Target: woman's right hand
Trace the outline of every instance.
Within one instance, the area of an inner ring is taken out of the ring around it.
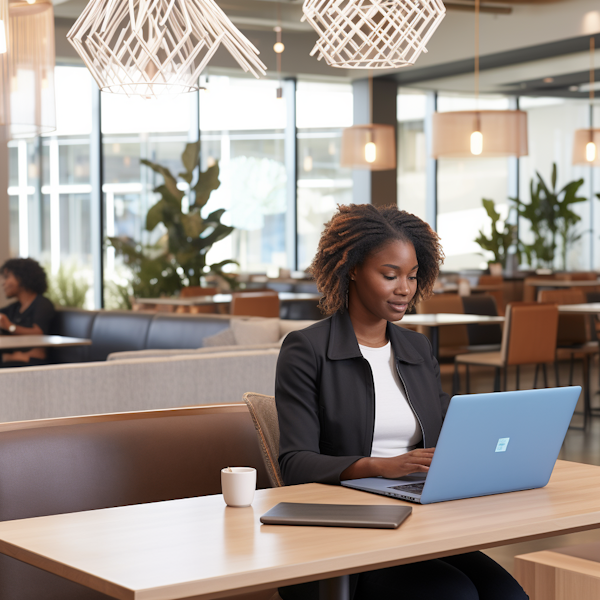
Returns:
[[[360,459],[345,469],[341,475],[341,480],[346,480],[363,478],[368,477],[383,477],[391,479],[400,478],[413,473],[427,472],[432,460],[435,448],[420,448],[395,457],[389,458],[368,457]]]
[[[377,461],[375,468],[379,471],[376,476],[380,476],[392,479],[403,477],[412,473],[428,472],[433,456],[435,448],[419,448],[414,450],[393,458],[372,459]]]

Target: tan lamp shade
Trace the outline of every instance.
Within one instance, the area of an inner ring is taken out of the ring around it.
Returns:
[[[341,167],[359,168],[368,169],[374,171],[396,169],[396,145],[395,141],[396,133],[393,125],[370,124],[368,125],[357,125],[344,129],[342,134]]]
[[[481,111],[463,111],[435,113],[433,119],[432,158],[439,158],[445,157],[450,158],[472,157],[477,156],[485,157],[524,156],[528,154],[527,128],[527,112],[515,110],[483,110]]]
[[[600,129],[581,129],[575,131],[573,147],[573,155],[572,164],[577,165],[581,165],[600,166]]]
[[[55,95],[54,86],[55,49],[54,44],[54,17],[52,3],[48,0],[37,0],[32,5],[25,1],[11,1],[9,5],[9,35],[7,59],[1,63],[1,75],[3,109],[0,110],[1,124],[6,126],[9,138],[29,137],[56,130]]]

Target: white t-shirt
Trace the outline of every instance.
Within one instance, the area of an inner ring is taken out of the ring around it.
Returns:
[[[375,422],[373,443],[371,457],[394,457],[412,450],[422,439],[422,433],[419,423],[406,398],[405,392],[396,369],[395,360],[390,341],[386,346],[379,348],[374,348],[358,345],[364,358],[369,362],[373,375],[375,390]]]

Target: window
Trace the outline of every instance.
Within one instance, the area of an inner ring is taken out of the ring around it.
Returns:
[[[566,267],[570,270],[582,270],[593,269],[600,261],[600,249],[596,232],[600,226],[600,205],[593,195],[600,191],[600,182],[598,169],[583,165],[572,165],[573,138],[575,130],[589,127],[589,103],[585,100],[569,100],[558,98],[532,98],[522,97],[520,101],[520,108],[528,112],[529,155],[520,160],[520,197],[525,203],[530,201],[530,181],[538,172],[546,182],[550,184],[552,164],[556,162],[558,177],[557,186],[560,190],[569,181],[584,178],[584,184],[577,195],[594,199],[595,224],[590,221],[590,202],[584,202],[572,205],[571,209],[583,218],[575,228],[582,236],[580,240],[572,244],[568,250]],[[528,221],[520,219],[520,238],[526,242],[531,240]],[[555,258],[555,268],[563,268],[559,243],[558,254]],[[596,108],[595,122],[600,124],[600,112]],[[595,186],[593,190],[589,189],[593,178]],[[593,250],[595,257],[590,257]]]
[[[400,88],[397,98],[398,132],[397,157],[398,165],[398,207],[421,218],[426,220],[426,164],[427,160],[426,147],[426,140],[424,130],[424,123],[426,108],[426,97],[424,93],[404,88]]]
[[[474,157],[457,159],[441,158],[438,162],[438,204],[437,229],[440,236],[446,257],[444,269],[454,271],[459,270],[485,268],[488,260],[492,256],[483,256],[481,248],[474,241],[482,227],[486,229],[489,220],[482,204],[482,198],[494,200],[497,208],[504,217],[508,211],[508,180],[509,158],[486,158]],[[501,110],[510,108],[508,98],[496,97],[481,97],[477,100],[473,97],[454,95],[439,95],[438,100],[438,112],[462,110]]]
[[[338,204],[348,204],[352,202],[352,170],[340,167],[341,138],[343,128],[351,126],[353,121],[353,102],[351,85],[299,82],[297,87],[298,171],[298,268],[302,270],[308,268],[316,252],[319,239],[325,223],[331,218]]]
[[[209,79],[201,78],[202,84],[206,89],[200,93],[200,121],[203,169],[219,161],[221,186],[212,193],[205,209],[206,214],[221,208],[227,209],[221,221],[236,228],[231,235],[215,244],[207,255],[207,265],[230,259],[237,259],[243,272],[266,272],[271,269],[288,266],[285,237],[287,204],[286,197],[287,178],[285,165],[284,142],[286,115],[286,101],[277,98],[278,83],[274,81],[211,75]]]

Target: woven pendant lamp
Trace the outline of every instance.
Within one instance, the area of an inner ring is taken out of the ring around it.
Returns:
[[[8,51],[0,62],[3,102],[0,108],[0,118],[10,138],[30,137],[51,132],[56,129],[54,78],[55,57],[54,38],[54,15],[51,0],[37,0],[32,4],[18,0],[9,2]]]
[[[590,106],[590,128],[576,130],[574,136],[572,164],[577,165],[600,166],[600,129],[593,129],[593,113],[594,87],[594,62],[595,40],[592,36],[590,39],[590,88],[589,92]]]
[[[316,55],[320,61],[323,57],[329,66],[344,68],[397,68],[414,64],[421,53],[426,51],[426,45],[444,17],[446,10],[441,0],[304,0],[302,21],[307,21],[320,36],[311,53],[311,57]]]
[[[344,167],[363,169],[367,169],[372,171],[387,170],[396,168],[396,131],[394,125],[376,124],[371,123],[364,125],[357,125],[344,129],[342,133],[340,165]],[[373,91],[372,73],[369,73],[369,107],[370,121],[372,121]]]
[[[69,32],[67,37],[85,63],[102,91],[150,97],[194,91],[199,89],[198,76],[221,45],[227,49],[243,69],[257,77],[266,73],[266,67],[258,58],[259,52],[235,26],[213,0],[91,0]]]
[[[453,158],[478,156],[485,157],[493,157],[524,156],[528,154],[527,124],[527,113],[519,110],[476,110],[468,111],[436,112],[433,116],[432,157],[437,159],[443,157]],[[479,89],[479,8],[480,0],[475,0],[475,95],[478,99]]]

